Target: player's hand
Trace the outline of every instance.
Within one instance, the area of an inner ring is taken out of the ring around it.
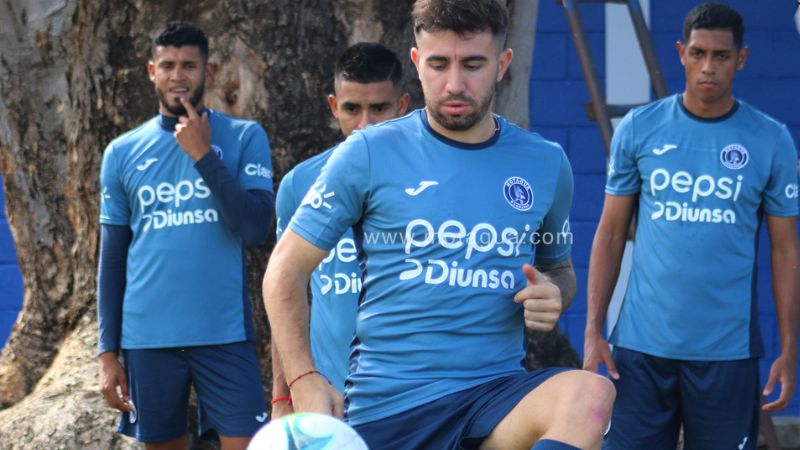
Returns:
[[[211,145],[211,128],[209,124],[207,111],[199,116],[190,101],[186,98],[179,99],[187,112],[187,116],[183,116],[179,117],[179,122],[176,126],[174,136],[183,150],[196,161],[201,158],[210,151]]]
[[[772,402],[763,405],[761,410],[768,411],[777,411],[785,409],[788,405],[796,389],[797,355],[793,355],[783,352],[774,362],[771,367],[768,380],[763,391],[765,397],[771,395],[775,387],[776,382],[780,382],[781,388],[779,398]]]
[[[100,381],[100,390],[108,405],[123,412],[131,412],[127,379],[125,371],[114,352],[104,352],[99,357],[100,371],[99,375]]]
[[[529,264],[524,264],[522,269],[527,279],[527,286],[515,295],[514,302],[523,304],[525,326],[532,331],[549,331],[554,328],[560,316],[562,309],[561,290],[545,276]]]
[[[273,420],[281,417],[287,415],[294,413],[294,409],[292,405],[286,400],[282,400],[272,404],[271,411],[271,417]]]
[[[619,380],[619,374],[615,366],[608,343],[598,332],[590,332],[585,335],[584,346],[584,350],[583,369],[593,372],[598,373],[600,364],[605,364],[608,370],[609,376],[615,380]]]
[[[343,407],[344,403],[344,398],[320,373],[314,373],[303,377],[294,382],[291,389],[291,393],[294,411],[299,412],[312,412],[330,415],[341,419],[344,415]]]

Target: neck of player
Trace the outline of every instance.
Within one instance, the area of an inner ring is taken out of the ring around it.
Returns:
[[[432,129],[444,136],[455,141],[470,144],[477,144],[482,143],[490,139],[495,133],[497,129],[497,125],[491,112],[489,112],[478,122],[470,128],[465,130],[452,130],[440,125],[426,107],[426,113],[428,122]]]
[[[706,119],[713,119],[724,116],[733,108],[735,101],[732,93],[712,102],[704,102],[702,99],[694,97],[688,89],[683,92],[683,105],[687,110],[696,116]]]

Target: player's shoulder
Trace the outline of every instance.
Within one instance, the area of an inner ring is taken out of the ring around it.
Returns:
[[[623,120],[632,121],[648,121],[655,120],[659,121],[663,119],[665,115],[674,115],[677,107],[679,109],[680,94],[675,94],[632,108],[625,116]]]
[[[745,122],[753,125],[760,129],[764,129],[781,130],[785,128],[785,124],[779,121],[760,110],[754,107],[745,101],[737,99],[738,105],[736,115]]]
[[[495,118],[500,126],[501,131],[500,142],[505,144],[509,144],[513,147],[527,152],[533,150],[554,157],[566,159],[566,155],[560,143],[546,139],[537,132],[525,129],[514,123],[502,116],[495,114]]]
[[[209,108],[209,119],[215,131],[220,131],[220,129],[226,129],[234,133],[241,134],[260,130],[263,131],[263,127],[257,122],[252,120],[235,117],[219,111]]]
[[[144,139],[151,138],[154,133],[159,133],[162,131],[159,124],[159,116],[155,116],[132,129],[114,138],[106,149],[106,152],[111,152],[124,153],[132,149]]]
[[[421,133],[423,125],[422,120],[424,120],[424,113],[422,109],[417,109],[397,118],[387,120],[377,124],[372,124],[361,130],[355,130],[352,134],[345,142],[349,141],[355,136],[355,140],[362,139],[368,141],[388,139],[389,140],[397,139],[399,135],[409,136],[409,134]]]
[[[336,145],[299,163],[292,168],[289,173],[296,177],[303,177],[309,175],[315,177],[317,176],[332,154],[333,152],[339,145]]]

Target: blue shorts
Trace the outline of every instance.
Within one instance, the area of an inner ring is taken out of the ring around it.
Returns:
[[[561,372],[574,369],[568,368],[549,368],[502,377],[472,388],[457,392],[386,418],[358,425],[353,427],[363,438],[371,450],[380,450],[477,449],[504,417],[530,392],[546,380]]]
[[[122,413],[118,431],[144,442],[156,442],[174,439],[187,434],[187,410],[190,386],[194,386],[198,404],[199,436],[213,430],[223,436],[252,436],[266,421],[267,415],[261,375],[253,342],[239,342],[230,344],[175,348],[123,350],[122,354],[128,377],[130,396],[137,413]]]
[[[709,362],[666,359],[622,348],[616,346],[612,355],[621,379],[614,381],[617,393],[611,424],[604,448],[611,450],[626,449],[675,450],[681,424],[684,428],[684,448],[695,450],[742,449],[756,449],[760,403],[758,360],[754,359]]]

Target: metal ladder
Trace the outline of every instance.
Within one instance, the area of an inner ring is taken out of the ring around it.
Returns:
[[[571,33],[578,55],[591,100],[585,107],[590,119],[597,122],[603,140],[605,152],[609,155],[611,139],[613,132],[611,119],[624,116],[630,109],[638,105],[625,105],[607,104],[605,97],[604,90],[600,84],[599,77],[589,45],[584,25],[580,15],[578,5],[582,3],[605,3],[627,5],[632,23],[656,98],[660,99],[668,95],[666,87],[640,3],[636,0],[555,0],[565,8]],[[761,410],[760,417],[760,432],[769,450],[782,450],[780,445],[771,415]],[[761,404],[765,402],[762,396]]]
[[[657,60],[652,41],[638,0],[555,0],[565,8],[573,40],[575,44],[584,76],[592,102],[586,105],[588,115],[591,120],[597,121],[607,154],[610,148],[611,137],[613,133],[611,118],[621,117],[632,108],[640,105],[610,105],[606,103],[604,91],[600,83],[596,68],[587,39],[585,28],[578,9],[579,3],[610,3],[627,5],[629,10],[634,29],[637,37],[656,98],[665,98],[668,94],[661,70]]]

